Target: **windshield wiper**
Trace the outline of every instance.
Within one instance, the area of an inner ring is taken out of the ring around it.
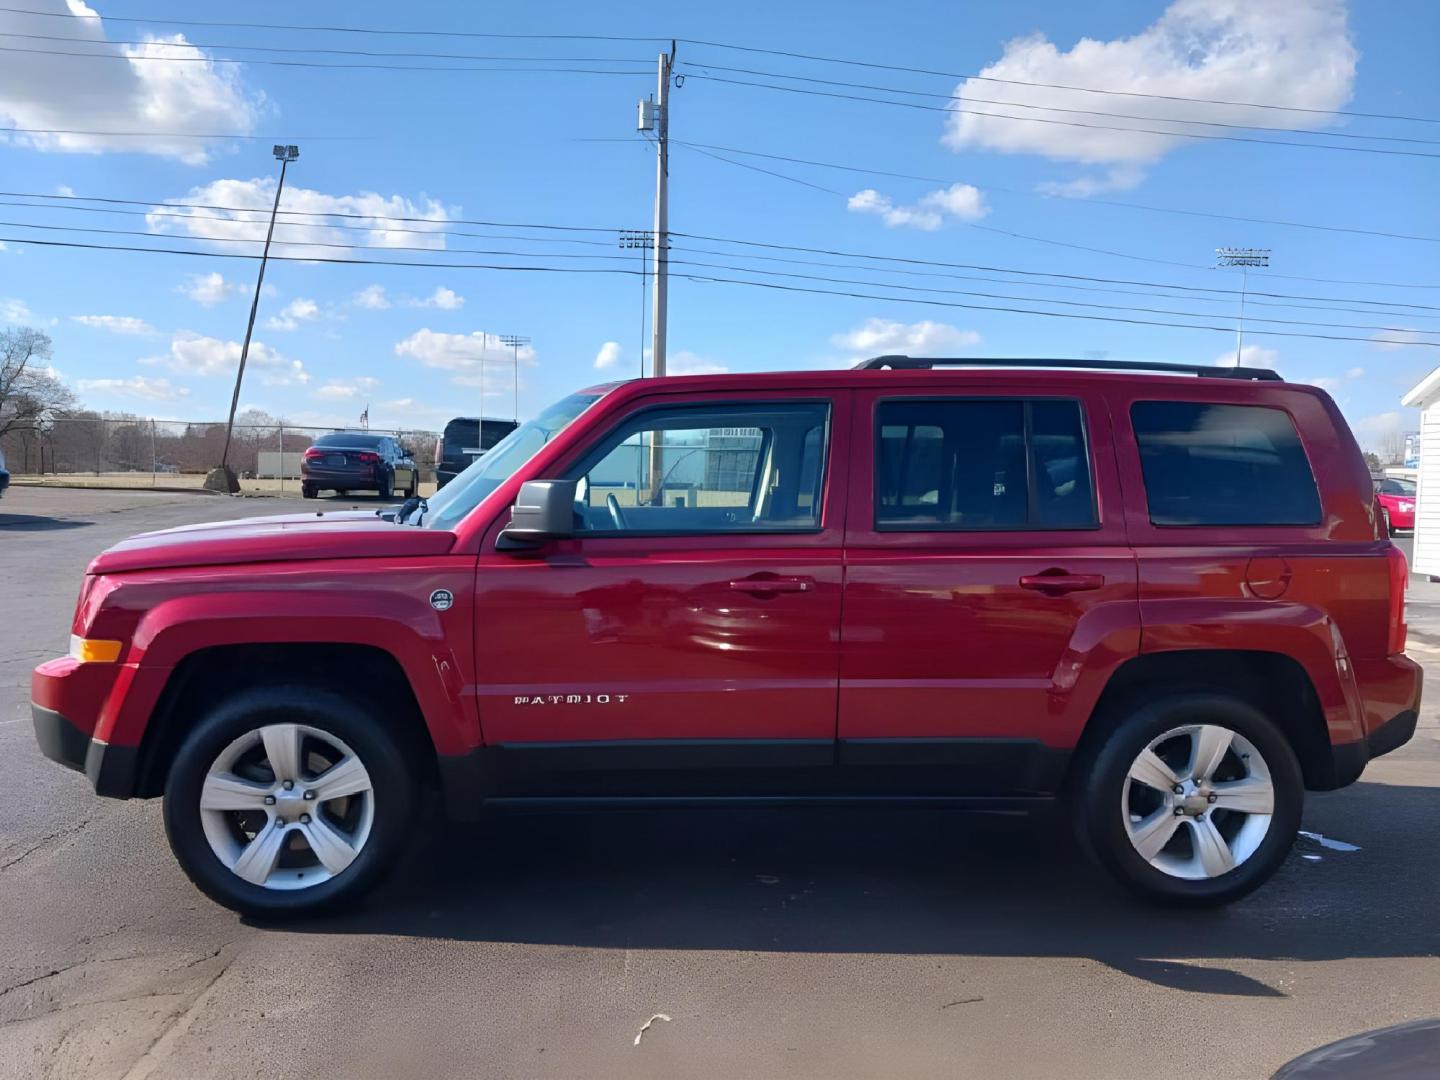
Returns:
[[[416,496],[411,496],[404,501],[396,511],[393,519],[396,524],[406,524],[410,515],[418,511],[419,515],[414,523],[418,526],[423,520],[423,516],[428,510],[428,503],[424,497]]]

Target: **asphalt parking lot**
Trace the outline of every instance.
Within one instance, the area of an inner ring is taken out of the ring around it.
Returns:
[[[1179,1073],[1228,1080],[1264,1077],[1296,1054],[1339,1037],[1440,1012],[1440,932],[1433,912],[1440,887],[1440,698],[1432,694],[1414,742],[1372,766],[1352,789],[1309,797],[1302,841],[1280,876],[1256,895],[1222,912],[1177,913],[1138,906],[1091,870],[1069,844],[1062,820],[903,810],[513,814],[467,828],[431,822],[419,830],[406,863],[363,909],[339,919],[272,929],[246,923],[196,893],[171,859],[156,803],[97,801],[81,776],[45,762],[34,745],[27,706],[30,667],[64,650],[81,571],[96,551],[133,532],[204,520],[317,508],[297,500],[14,488],[0,508],[0,1077],[728,1077],[1154,1077]],[[1415,655],[1440,676],[1440,585],[1418,583]],[[1423,624],[1433,602],[1436,632]]]

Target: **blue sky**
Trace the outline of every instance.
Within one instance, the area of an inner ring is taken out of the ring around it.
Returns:
[[[1247,359],[1330,387],[1367,443],[1410,425],[1398,397],[1440,360],[1435,347],[1369,341],[1440,341],[1440,257],[1435,243],[1117,207],[1114,202],[1437,238],[1437,159],[1179,138],[1107,127],[1174,129],[1173,118],[1242,125],[1183,128],[1210,134],[1440,153],[1440,145],[1354,139],[1354,135],[1440,141],[1440,124],[1340,116],[1334,110],[1440,118],[1440,8],[1423,0],[1348,5],[1330,0],[1020,3],[642,5],[638,3],[517,5],[146,2],[136,7],[95,2],[98,20],[0,14],[0,34],[66,35],[115,45],[0,38],[6,48],[304,61],[634,69],[634,73],[412,71],[86,58],[11,51],[0,69],[0,122],[7,126],[154,135],[0,135],[0,164],[6,222],[140,231],[141,236],[0,226],[0,236],[189,249],[205,257],[49,248],[8,239],[0,256],[0,323],[29,322],[53,335],[56,367],[91,407],[183,419],[224,416],[256,265],[216,254],[258,251],[253,216],[161,205],[269,206],[273,138],[301,145],[282,207],[368,216],[295,219],[279,239],[388,245],[388,250],[282,247],[277,253],[638,271],[639,255],[616,248],[614,231],[544,231],[535,225],[646,229],[652,213],[654,152],[635,132],[636,100],[655,91],[656,42],[362,35],[181,25],[170,18],[526,34],[664,35],[877,62],[950,75],[847,66],[682,42],[672,98],[671,138],[729,150],[672,149],[671,224],[675,237],[669,339],[672,369],[738,371],[841,364],[875,351],[1213,360],[1234,354],[1234,333],[907,303],[914,300],[1233,327],[1235,302],[1236,274],[1210,268],[1217,245],[1271,247],[1272,270],[1251,273],[1250,288],[1279,294],[1247,309],[1251,317],[1400,328],[1411,333],[1250,321],[1246,327],[1359,337],[1340,342],[1246,332]],[[494,334],[529,334],[519,373],[522,416],[576,387],[639,370],[642,283],[636,275],[273,262],[241,402],[302,423],[351,424],[368,403],[373,426],[433,427],[462,412],[511,413],[512,369]],[[238,45],[555,58],[547,62],[402,59],[236,51]],[[1035,82],[1284,105],[1301,112],[1045,89]],[[722,78],[928,105],[918,109],[716,82]],[[687,273],[870,295],[860,298],[689,280]],[[84,14],[79,0],[27,0],[26,8]],[[735,150],[852,166],[848,172],[736,154]],[[910,264],[797,252],[795,247],[926,261]],[[137,200],[116,205],[30,197],[56,194]],[[1068,122],[1044,124],[977,115],[988,110]],[[172,134],[252,133],[254,140],[178,138]],[[893,88],[890,92],[785,79],[780,75]],[[178,39],[194,48],[117,44]],[[775,273],[850,279],[844,285]],[[968,113],[944,111],[953,93]]]

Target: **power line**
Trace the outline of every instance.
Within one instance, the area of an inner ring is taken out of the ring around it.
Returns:
[[[1153,134],[1182,139],[1236,142],[1252,144],[1424,158],[1440,158],[1440,153],[1369,147],[1348,146],[1288,140],[1262,139],[1243,136],[1195,133],[1140,127],[1108,125],[1001,113],[947,106],[941,106],[801,88],[768,83],[692,73],[685,78],[733,85],[774,90],[788,93],[850,101],[873,103],[929,112],[960,113],[1006,120],[1098,130]]]
[[[1241,130],[1270,131],[1324,137],[1409,143],[1424,145],[1440,145],[1440,141],[1410,137],[1374,135],[1313,129],[1193,119],[1147,114],[1135,114],[1008,101],[880,85],[842,80],[834,80],[756,69],[732,67],[693,61],[682,61],[687,67],[803,82],[821,85],[861,89],[899,95],[937,99],[953,102],[991,105],[1070,114]]]
[[[746,281],[735,279],[684,275],[687,279],[699,283],[732,284],[790,292],[838,296],[927,306],[979,310],[986,310],[1060,318],[1190,329],[1212,330],[1229,334],[1235,331],[1234,326],[1199,325],[1175,323],[1161,321],[1042,311],[1037,310],[901,297],[887,297],[841,290],[825,290],[767,282]],[[1389,339],[1267,330],[1251,330],[1253,334],[1279,337],[1410,345],[1440,348],[1440,342],[1398,342]]]
[[[824,290],[790,285],[697,275],[683,275],[689,280],[705,283],[735,284],[760,288],[818,295],[833,295],[889,302],[1009,313],[1137,325],[1150,325],[1231,333],[1235,327],[1179,323],[957,302],[877,295],[837,290]],[[484,263],[440,264],[415,260],[387,260],[327,257],[315,255],[295,256],[271,255],[271,259],[322,264],[412,267],[431,269],[472,269],[540,273],[637,275],[639,271],[620,268],[587,268],[513,265]],[[36,240],[22,237],[0,236],[0,241],[59,248],[178,255],[210,259],[219,258],[255,260],[259,255],[229,252],[204,252],[182,249],[100,244],[75,241]],[[1254,334],[1296,338],[1388,343],[1440,348],[1440,343],[1407,341],[1380,338],[1253,329]]]
[[[180,26],[198,26],[220,28],[335,33],[384,36],[464,38],[500,40],[571,40],[649,43],[676,41],[682,44],[841,65],[991,83],[1145,99],[1259,109],[1300,114],[1393,120],[1417,123],[1440,123],[1440,118],[1296,106],[1093,87],[1004,78],[837,57],[684,37],[586,34],[536,34],[324,25],[315,25],[114,16],[106,14],[102,21],[113,23],[163,23]],[[0,6],[0,12],[66,19],[93,19],[88,15]]]
[[[1440,243],[1439,237],[1303,222],[1225,214],[1171,207],[1165,207],[1096,198],[1066,199],[1066,203],[1103,205],[1145,211],[1287,227],[1433,243]],[[943,184],[955,183],[954,178],[932,177],[788,156],[718,145],[672,140],[673,144],[693,149],[715,151],[876,176],[881,176]],[[1053,201],[1058,197],[987,185],[985,190]],[[629,142],[633,140],[617,139],[604,141]]]
[[[1242,101],[1110,89],[1004,78],[834,57],[790,51],[687,38],[679,41],[686,44],[834,64],[999,84],[1168,101],[1251,108],[1315,115],[1394,120],[1421,123],[1440,123],[1440,118],[1341,110],[1332,110]]]
[[[0,46],[0,52],[20,53],[130,62],[193,62],[215,64],[239,64],[324,69],[330,70],[355,69],[432,72],[507,73],[520,72],[607,75],[647,75],[647,71],[640,69],[629,71],[567,67],[497,67],[381,64],[364,62],[348,63],[324,63],[270,59],[245,59],[208,56],[155,56],[143,54],[118,54]]]
[[[736,238],[672,232],[673,236],[710,242],[852,259],[900,263],[906,265],[968,270],[1106,284],[1129,285],[1237,296],[1240,290],[1175,283],[1029,270],[1008,267],[893,256],[747,240]],[[617,234],[624,230],[617,227],[578,226],[452,218],[441,219],[334,211],[304,211],[280,209],[279,216],[305,219],[337,217],[348,220],[415,223],[433,226],[462,224],[547,231]],[[89,202],[152,208],[214,210],[228,213],[265,214],[262,208],[225,206],[216,204],[27,192],[0,191],[0,197],[30,198],[60,203]],[[1325,303],[1381,305],[1439,311],[1435,306],[1393,301],[1252,291],[1248,295],[1279,299],[1298,299]],[[438,228],[417,230],[450,235],[475,235],[447,229]],[[1398,287],[1435,288],[1439,286],[1405,283],[1383,283]],[[406,231],[384,226],[365,226],[365,231]],[[311,224],[304,220],[279,223],[298,227]],[[346,228],[329,222],[311,227]],[[1213,273],[1213,267],[1193,267]],[[522,238],[539,241],[541,237]],[[1189,268],[1193,264],[1176,264]],[[182,214],[176,217],[198,217]]]
[[[0,126],[0,133],[95,136],[100,137],[132,137],[152,139],[163,138],[232,139],[270,142],[294,139],[309,141],[372,141],[375,137],[367,136],[261,135],[237,133],[204,133],[148,131],[113,131],[72,129],[26,128],[11,126]]]
[[[455,38],[550,40],[581,40],[647,43],[673,40],[672,38],[591,34],[534,34],[483,32],[452,30],[408,30],[331,25],[304,25],[174,19],[168,17],[158,18],[125,17],[106,14],[101,19],[105,22],[141,23],[166,23],[175,25],[223,28],[345,33],[393,36],[421,36]],[[69,19],[94,19],[91,15],[6,7],[0,7],[0,12]]]

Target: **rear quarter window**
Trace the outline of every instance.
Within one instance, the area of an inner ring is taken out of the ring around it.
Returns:
[[[1160,526],[1299,526],[1319,524],[1323,515],[1311,465],[1289,413],[1275,407],[1175,401],[1134,402],[1130,414],[1139,450],[1151,523]]]

